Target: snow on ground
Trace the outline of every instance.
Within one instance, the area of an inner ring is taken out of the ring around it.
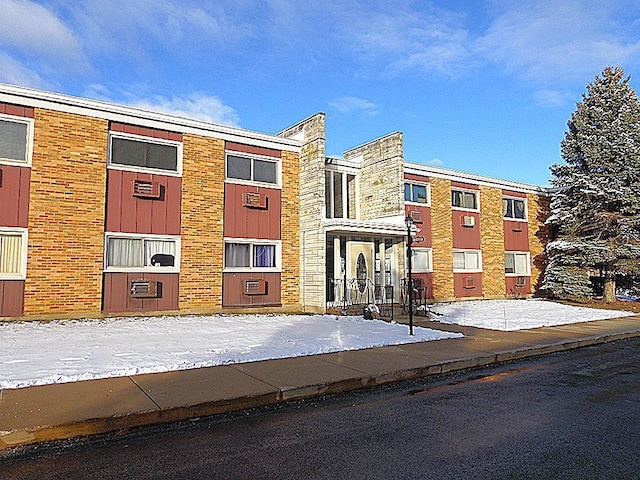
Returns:
[[[425,328],[414,327],[414,336],[409,336],[407,326],[378,320],[365,320],[361,317],[260,315],[246,316],[215,316],[150,317],[76,321],[0,323],[0,389],[149,373],[315,354],[458,337],[462,335]]]
[[[298,316],[270,315],[233,316],[200,316],[117,318],[99,320],[40,322],[0,322],[0,389],[184,369],[368,348],[372,347],[459,337],[462,335],[418,327],[414,327],[415,336],[408,336],[408,326],[356,317],[338,317],[326,315]],[[633,315],[629,312],[610,311],[568,306],[542,300],[497,300],[460,302],[434,305],[433,310],[443,315],[432,317],[439,322],[501,330],[515,330]]]
[[[431,318],[440,322],[495,330],[510,331],[560,325],[635,315],[633,312],[597,309],[565,305],[541,299],[530,299],[526,300],[490,300],[468,301],[438,304],[434,305],[432,310],[442,315],[435,315]]]

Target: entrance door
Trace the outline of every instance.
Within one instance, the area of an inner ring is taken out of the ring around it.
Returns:
[[[370,301],[369,298],[373,294],[374,282],[374,246],[373,242],[348,242],[347,247],[347,278],[351,285],[350,291],[352,296],[351,303],[365,303]]]

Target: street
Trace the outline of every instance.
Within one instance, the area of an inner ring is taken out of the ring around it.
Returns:
[[[121,432],[80,441],[67,441],[0,454],[0,479],[85,479],[160,478],[183,479],[205,478],[228,479],[356,479],[447,478],[458,479],[640,479],[640,339],[633,339],[464,372],[235,414]]]

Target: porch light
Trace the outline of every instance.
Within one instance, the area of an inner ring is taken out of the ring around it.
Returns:
[[[408,291],[409,311],[409,334],[413,336],[413,294],[412,271],[412,247],[413,239],[411,235],[413,231],[411,231],[414,226],[414,219],[410,216],[406,216],[405,223],[407,230],[407,255],[408,277],[408,282],[407,287]]]

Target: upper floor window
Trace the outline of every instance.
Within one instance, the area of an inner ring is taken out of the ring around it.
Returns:
[[[515,275],[526,276],[530,275],[530,262],[529,260],[530,256],[529,252],[506,252],[505,255],[505,273],[508,275]]]
[[[404,198],[406,202],[411,202],[425,204],[429,205],[429,184],[424,184],[404,183]]]
[[[356,176],[351,174],[328,170],[325,173],[325,190],[326,218],[350,218],[354,219],[357,217],[356,210]]]
[[[226,178],[230,179],[271,184],[278,184],[278,159],[257,158],[232,154],[227,154],[226,159]]]
[[[106,271],[146,271],[179,272],[180,237],[170,237],[151,235],[146,236],[117,234],[107,234],[106,239],[105,267]]]
[[[0,161],[4,161],[14,163],[29,164],[31,159],[31,147],[32,129],[33,121],[28,119],[20,119],[12,116],[0,115]]]
[[[482,271],[481,251],[477,250],[453,250],[453,272],[478,272]]]
[[[124,135],[120,134],[114,135],[112,134],[110,138],[110,165],[147,169],[159,170],[163,172],[167,172],[180,173],[181,165],[182,143],[169,141],[152,138]]]
[[[452,207],[465,209],[472,210],[478,210],[478,191],[452,189]]]
[[[27,236],[27,229],[16,229],[0,228],[0,280],[22,279],[26,279]]]
[[[526,204],[524,199],[503,197],[503,212],[504,218],[513,219],[526,219]]]

